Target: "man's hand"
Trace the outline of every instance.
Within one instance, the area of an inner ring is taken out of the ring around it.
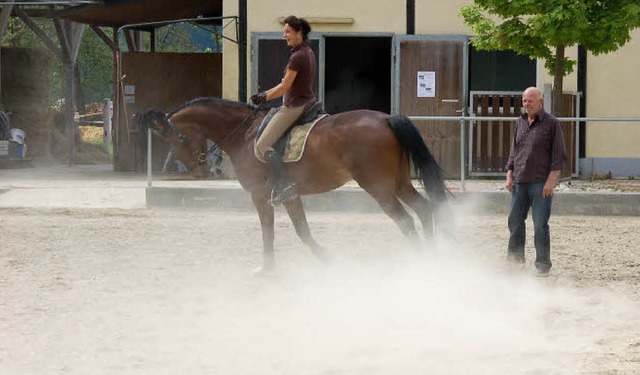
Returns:
[[[556,171],[551,171],[547,179],[543,188],[543,192],[542,193],[543,197],[552,197],[553,195],[556,184],[557,179],[559,176],[561,171],[559,170],[554,170]]]
[[[513,174],[511,170],[509,170],[506,175],[505,188],[510,192],[514,191],[513,190],[514,184]]]
[[[268,101],[267,98],[267,93],[265,92],[261,92],[251,96],[250,100],[254,105],[258,105],[266,103]]]
[[[552,197],[553,195],[554,190],[555,186],[555,182],[550,182],[552,181],[547,180],[543,188],[543,194],[542,192],[543,197]]]

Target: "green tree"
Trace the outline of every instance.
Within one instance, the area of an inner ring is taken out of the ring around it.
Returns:
[[[471,43],[480,50],[512,50],[520,54],[545,60],[545,66],[554,77],[552,108],[554,113],[559,113],[562,109],[563,77],[573,71],[576,62],[564,56],[566,48],[579,44],[595,55],[613,52],[630,40],[630,31],[640,26],[640,2],[636,0],[475,0],[473,4],[463,7],[460,12],[465,22],[477,36]]]
[[[39,37],[35,34],[25,25],[23,21],[16,17],[9,18],[9,20],[3,40],[2,46],[7,47],[24,47],[22,48],[33,47],[46,48],[46,45],[41,41]],[[52,24],[47,20],[35,19],[34,22],[47,33],[55,36],[55,31]]]
[[[113,54],[110,48],[100,39],[96,33],[88,28],[83,35],[83,39],[79,50],[77,64],[79,70],[81,89],[85,103],[89,103],[102,102],[104,98],[108,98],[112,97],[114,73],[114,62]],[[105,30],[108,35],[111,30]]]

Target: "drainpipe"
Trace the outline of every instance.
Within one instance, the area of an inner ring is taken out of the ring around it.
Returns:
[[[415,33],[415,0],[407,0],[406,3],[406,34],[409,35],[414,35]]]
[[[238,100],[241,102],[246,102],[247,98],[247,0],[239,0],[239,17],[238,21],[239,25],[238,40],[238,60],[239,64],[238,89]]]
[[[578,48],[577,81],[577,88],[580,93],[581,91],[580,102],[580,112],[578,115],[581,117],[586,117],[586,106],[587,84],[587,52],[583,45],[579,45]],[[579,158],[585,158],[586,154],[586,126],[584,120],[579,123],[579,138],[578,142]]]

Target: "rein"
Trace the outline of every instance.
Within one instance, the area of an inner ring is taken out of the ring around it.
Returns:
[[[211,153],[217,149],[220,149],[228,141],[262,108],[262,106],[254,106],[249,115],[218,143],[215,142],[207,151],[203,153],[196,151],[193,152],[193,165],[197,167],[206,163],[207,162],[207,158]],[[179,139],[182,144],[187,145],[188,141],[185,134],[175,127],[168,115],[165,119],[171,129]]]

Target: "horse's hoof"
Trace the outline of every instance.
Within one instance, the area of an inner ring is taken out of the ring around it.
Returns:
[[[267,267],[261,266],[256,268],[252,271],[252,275],[256,277],[261,277],[273,275],[275,274],[275,267],[273,266]]]
[[[326,264],[331,264],[332,262],[332,258],[329,252],[327,251],[323,248],[314,248],[312,252],[315,257],[323,263]]]

